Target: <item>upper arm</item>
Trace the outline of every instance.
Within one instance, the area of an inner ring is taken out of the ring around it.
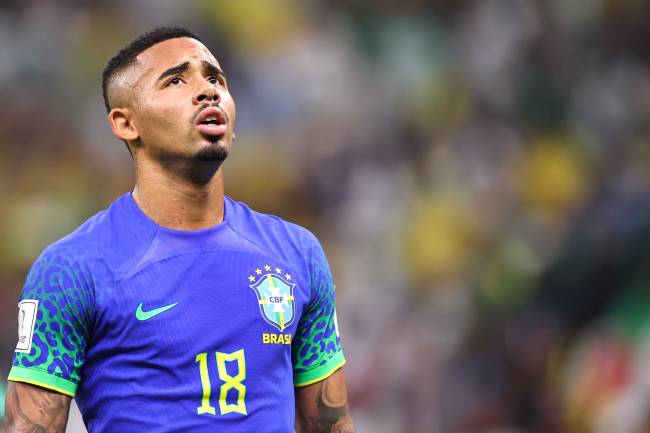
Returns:
[[[339,369],[322,381],[300,388],[296,388],[296,405],[297,409],[296,426],[298,433],[355,433],[354,427],[349,412],[346,380],[343,369]]]
[[[304,308],[292,344],[292,359],[294,374],[294,384],[297,388],[321,381],[345,363],[345,359],[341,348],[340,339],[336,317],[335,286],[325,254],[317,240],[311,235],[310,244],[306,253],[309,266],[310,294],[309,302]]]
[[[347,388],[345,376],[342,367],[346,363],[341,347],[338,326],[336,318],[335,287],[328,263],[322,248],[316,239],[312,236],[307,255],[309,266],[311,290],[311,298],[303,313],[293,342],[292,351],[294,370],[294,381],[296,401],[296,425],[298,433],[353,433],[354,429],[349,413],[347,401]]]
[[[65,433],[71,402],[71,397],[54,391],[25,383],[9,382],[7,388],[5,406],[5,417],[4,426],[7,433],[23,432],[28,433]]]
[[[28,274],[20,299],[18,332],[19,338],[9,376],[10,381],[33,384],[73,397],[81,380],[80,371],[85,359],[86,345],[89,339],[94,310],[94,292],[88,271],[69,249],[63,250],[48,249],[38,259]]]

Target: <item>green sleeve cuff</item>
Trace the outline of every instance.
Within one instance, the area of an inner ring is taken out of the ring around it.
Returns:
[[[315,368],[314,369],[298,373],[294,373],[294,387],[303,387],[324,380],[345,364],[346,361],[342,351],[339,351],[326,363]]]
[[[34,385],[53,390],[71,397],[74,397],[77,389],[77,384],[61,377],[51,374],[39,369],[22,367],[20,366],[13,366],[10,371],[8,378],[9,381],[29,383]]]

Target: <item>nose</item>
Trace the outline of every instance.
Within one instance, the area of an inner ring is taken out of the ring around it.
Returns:
[[[199,91],[194,95],[193,100],[194,104],[209,103],[219,103],[221,98],[220,93],[213,85],[207,85]]]

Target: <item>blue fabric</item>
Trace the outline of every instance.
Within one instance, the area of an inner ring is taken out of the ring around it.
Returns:
[[[334,318],[334,284],[320,244],[309,231],[272,216],[256,213],[243,204],[225,198],[224,222],[206,230],[180,231],[163,228],[147,218],[128,192],[69,236],[47,248],[28,276],[21,298],[39,300],[34,344],[31,353],[15,353],[14,364],[23,376],[34,368],[43,387],[63,383],[76,391],[75,397],[90,433],[125,432],[293,432],[295,419],[294,376],[336,369],[343,357]],[[140,321],[135,315],[139,307],[144,314],[163,307],[169,308]],[[202,403],[207,379],[210,384],[209,402]],[[52,383],[43,383],[43,371],[52,376]],[[219,371],[216,353],[220,353],[223,371]],[[202,365],[207,366],[207,377],[201,374]],[[225,386],[225,402],[218,401]],[[238,352],[246,365],[234,358]]]

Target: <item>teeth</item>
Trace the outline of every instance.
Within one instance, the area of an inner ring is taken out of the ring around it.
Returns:
[[[206,124],[216,124],[218,125],[223,123],[220,116],[216,115],[212,115],[212,116],[207,117],[199,123]]]

